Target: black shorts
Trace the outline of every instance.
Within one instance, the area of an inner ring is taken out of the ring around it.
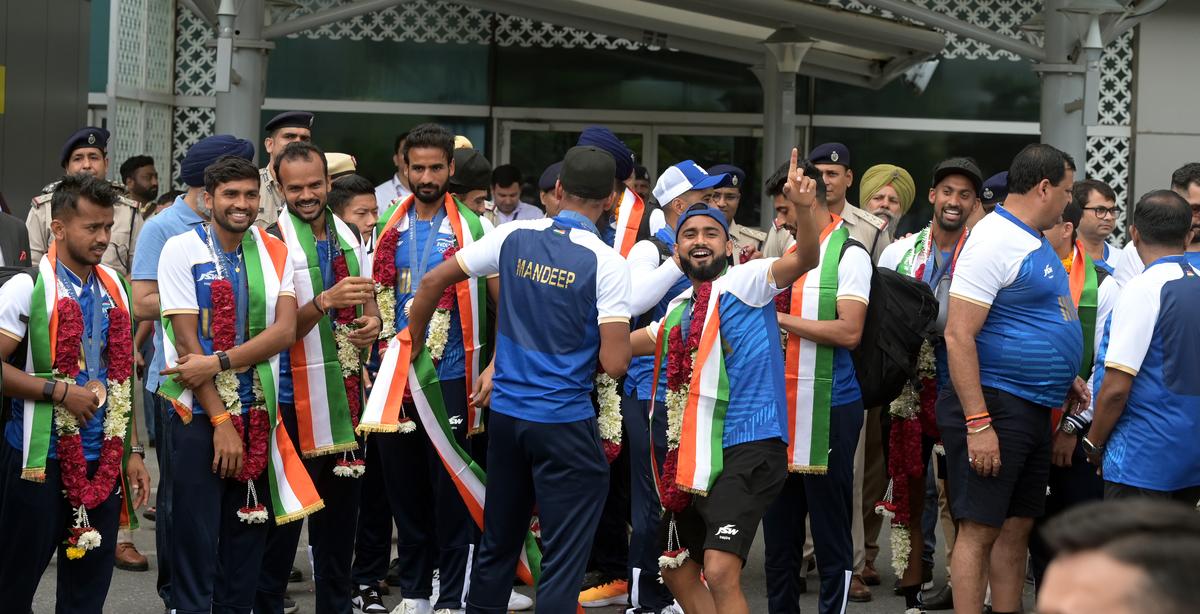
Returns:
[[[957,520],[968,520],[999,528],[1007,517],[1040,517],[1044,511],[1050,466],[1052,431],[1050,409],[997,389],[982,387],[984,399],[999,441],[1001,465],[999,476],[983,478],[970,466],[966,441],[965,418],[960,400],[951,386],[942,390],[936,406],[937,420],[943,439],[952,516]]]
[[[674,516],[677,531],[682,547],[687,548],[692,559],[702,564],[704,550],[713,549],[736,554],[745,561],[765,511],[780,493],[787,475],[787,445],[779,439],[769,439],[736,445],[723,450],[723,469],[707,497],[694,496],[691,506]],[[660,526],[659,547],[666,551],[670,514],[666,514]]]

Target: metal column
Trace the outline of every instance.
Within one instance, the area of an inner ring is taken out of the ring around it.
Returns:
[[[258,143],[260,139],[260,114],[265,94],[265,81],[268,50],[273,46],[262,38],[265,11],[264,0],[245,0],[238,9],[231,0],[222,0],[218,15],[218,54],[215,132],[221,134],[231,134]],[[227,88],[223,89],[222,66],[223,53],[230,54]],[[228,50],[223,52],[222,46],[226,46]]]
[[[814,42],[804,37],[791,28],[784,28],[777,31],[765,41],[764,66],[756,71],[763,88],[764,98],[763,160],[762,173],[764,178],[769,176],[781,165],[789,160],[792,148],[797,147],[796,88],[796,75],[805,54]],[[763,228],[769,228],[773,222],[774,211],[771,199],[764,194],[760,217],[760,223]]]
[[[1076,179],[1084,179],[1086,168],[1086,130],[1084,119],[1085,77],[1086,68],[1078,56],[1074,60],[1070,57],[1076,52],[1077,38],[1069,18],[1061,9],[1067,4],[1067,0],[1046,0],[1044,4],[1045,40],[1044,45],[1045,63],[1033,66],[1042,78],[1040,117],[1042,141],[1058,148],[1073,156],[1077,169]]]

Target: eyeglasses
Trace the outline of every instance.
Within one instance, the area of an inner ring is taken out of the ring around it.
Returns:
[[[1119,210],[1115,207],[1085,207],[1084,211],[1092,211],[1096,217],[1100,218],[1109,217],[1115,218]]]

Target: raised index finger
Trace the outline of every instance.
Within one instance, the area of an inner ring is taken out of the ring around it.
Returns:
[[[790,157],[788,179],[793,180],[796,176],[798,165],[798,148],[792,148]]]

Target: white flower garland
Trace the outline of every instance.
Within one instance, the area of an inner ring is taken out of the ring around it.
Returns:
[[[396,301],[393,289],[376,282],[374,285],[376,302],[382,320],[381,327],[378,338],[382,340],[388,340],[395,336],[397,332],[395,328],[396,306]]]
[[[448,341],[449,328],[451,323],[451,314],[449,309],[436,308],[429,322],[426,338],[426,347],[429,349],[432,360],[441,360]]]
[[[350,325],[344,325],[334,324],[333,330],[337,352],[337,359],[340,365],[342,376],[347,377],[361,372],[362,365],[361,356],[361,350],[353,344],[349,337],[350,333],[354,328]]]
[[[622,440],[622,427],[621,400],[620,395],[617,391],[617,381],[606,373],[599,373],[595,379],[599,409],[598,426],[601,438],[619,445]]]

